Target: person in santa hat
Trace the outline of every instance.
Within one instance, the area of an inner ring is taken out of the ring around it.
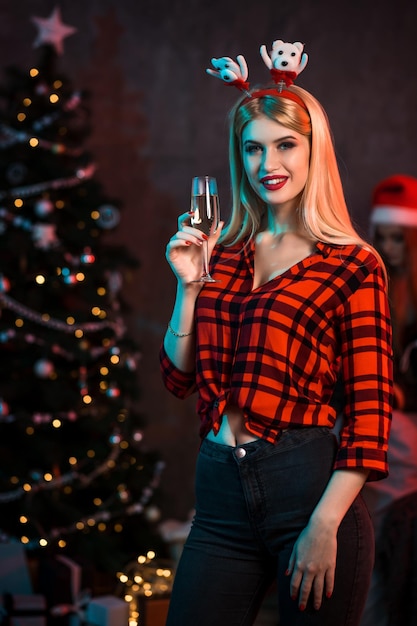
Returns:
[[[406,524],[400,533],[404,546],[404,554],[395,536],[395,553],[399,559],[412,552],[407,533],[408,520],[417,513],[417,178],[402,174],[395,174],[379,182],[373,190],[370,219],[371,235],[375,247],[384,259],[389,275],[389,295],[393,332],[395,407],[393,413],[388,458],[390,473],[384,481],[366,484],[363,491],[375,528],[376,560],[371,587],[362,620],[361,626],[387,626],[399,619],[401,624],[417,623],[417,614],[409,622],[411,608],[407,603],[407,586],[411,580],[406,563],[394,564],[393,534],[399,530],[393,520],[405,519]],[[396,596],[400,588],[401,600]],[[395,581],[391,578],[394,571]]]

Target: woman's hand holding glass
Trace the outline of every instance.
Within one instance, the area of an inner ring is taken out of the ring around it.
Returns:
[[[195,283],[199,283],[202,287],[204,283],[200,281],[203,271],[203,245],[207,243],[209,259],[216,243],[221,233],[223,222],[219,222],[216,233],[208,237],[200,230],[191,225],[191,219],[194,212],[188,212],[178,217],[178,230],[168,243],[166,250],[166,257],[174,273],[179,281],[184,284]]]
[[[184,284],[197,283],[218,282],[210,276],[208,264],[212,251],[219,237],[221,229],[217,183],[216,178],[209,176],[197,176],[192,178],[191,193],[191,208],[190,212],[181,216],[178,221],[178,232],[171,239],[167,247],[167,259],[178,279]]]

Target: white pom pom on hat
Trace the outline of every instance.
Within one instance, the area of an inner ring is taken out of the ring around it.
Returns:
[[[382,224],[398,225],[412,227],[417,227],[417,179],[411,176],[400,174],[396,174],[389,177],[378,183],[374,189],[372,197],[372,208],[370,218],[370,222],[371,226]]]

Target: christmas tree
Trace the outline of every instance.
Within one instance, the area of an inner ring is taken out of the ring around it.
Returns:
[[[107,234],[119,224],[121,203],[107,197],[98,178],[93,158],[83,146],[92,126],[87,94],[74,88],[71,81],[57,70],[64,39],[76,30],[64,24],[57,8],[48,19],[33,18],[38,28],[39,61],[26,71],[9,66],[0,94],[0,344],[0,541],[19,541],[35,556],[62,554],[91,561],[98,569],[113,572],[142,551],[158,548],[150,514],[146,514],[162,468],[157,456],[143,447],[143,419],[138,408],[138,374],[139,346],[129,337],[123,318],[126,308],[122,295],[123,277],[139,264],[122,246],[110,245]]]

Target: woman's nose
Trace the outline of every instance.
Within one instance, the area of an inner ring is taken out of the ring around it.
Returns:
[[[263,155],[263,164],[262,162],[263,167],[266,171],[270,171],[275,170],[280,167],[280,161],[279,156],[276,150],[272,150],[266,149]]]
[[[385,239],[387,240],[383,241],[381,246],[382,252],[384,255],[389,256],[393,251],[395,247],[390,239]]]

